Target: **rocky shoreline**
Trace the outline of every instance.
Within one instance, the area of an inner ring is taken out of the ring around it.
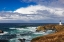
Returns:
[[[64,30],[64,25],[60,25],[50,24],[48,25],[38,26],[36,30],[36,31],[40,31],[51,30],[56,30],[56,32]]]
[[[56,33],[43,36],[32,39],[31,42],[64,42],[64,31],[59,31],[61,32],[56,32]]]
[[[50,25],[38,26],[38,27],[36,31],[40,32],[38,31],[44,31],[49,29],[56,30],[56,32],[52,34],[47,35],[38,37],[31,40],[31,42],[64,42],[64,25],[59,25],[55,24],[57,25],[53,24],[48,24]]]

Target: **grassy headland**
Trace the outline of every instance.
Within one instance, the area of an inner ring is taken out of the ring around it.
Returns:
[[[58,25],[48,24],[50,25],[38,26],[38,27],[36,31],[45,31],[47,29],[56,29],[56,32],[52,34],[47,35],[38,37],[31,40],[31,42],[64,42],[64,25]]]

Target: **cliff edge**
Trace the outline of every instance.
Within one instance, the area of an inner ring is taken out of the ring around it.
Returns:
[[[56,33],[43,36],[32,39],[31,42],[64,42],[64,31],[59,31],[61,32],[56,32]]]
[[[53,30],[54,28],[57,32],[60,31],[64,30],[64,25],[58,25],[50,24],[48,25],[38,26],[36,31],[43,31],[51,29]]]
[[[45,31],[47,28],[47,30],[50,29],[55,29],[57,31],[55,33],[43,36],[37,37],[31,40],[31,42],[64,42],[64,25],[60,25],[48,24],[50,25],[38,26],[38,27],[36,31]]]

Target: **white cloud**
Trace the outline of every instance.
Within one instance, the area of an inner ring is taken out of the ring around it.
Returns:
[[[45,10],[49,11],[51,14],[54,13],[54,15],[63,16],[64,9],[62,8],[58,8],[48,7],[40,5],[32,5],[30,6],[22,8],[24,7],[22,7],[14,11],[15,12],[23,14],[37,14],[38,12],[36,11],[41,10],[41,11]]]
[[[4,20],[2,19],[6,17],[1,17],[0,15],[0,20]]]
[[[31,14],[38,13],[35,11],[40,10],[49,10],[49,8],[44,6],[38,5],[33,5],[26,7],[22,7],[14,11],[15,12],[23,14]]]
[[[62,17],[64,18],[64,14],[62,13],[64,13],[64,9],[62,8],[58,8],[48,7],[40,5],[33,5],[26,7],[22,7],[14,11],[15,12],[9,11],[5,13],[3,12],[2,14],[0,11],[1,16],[0,14],[0,20],[18,20],[29,21],[33,20],[31,21],[40,20],[44,20],[53,19],[53,20],[57,18],[61,18],[59,17],[63,18]],[[54,17],[55,17],[55,18],[54,19]]]
[[[42,7],[40,5],[36,6],[30,5],[32,6],[24,7],[25,8],[22,7],[14,11],[15,12],[21,13],[24,14],[32,14],[38,10],[41,10]]]

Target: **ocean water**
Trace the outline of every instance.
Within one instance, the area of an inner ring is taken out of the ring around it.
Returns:
[[[53,33],[56,31],[54,30],[47,30],[45,33],[44,31],[36,32],[36,28],[41,25],[43,25],[50,24],[50,23],[0,23],[0,30],[3,30],[4,32],[5,33],[0,33],[0,40],[7,40],[9,42],[21,42],[17,39],[25,39],[25,42],[30,42],[33,38],[37,37],[42,36]],[[51,25],[52,24],[54,23],[51,23]],[[55,24],[57,24],[56,22]]]

